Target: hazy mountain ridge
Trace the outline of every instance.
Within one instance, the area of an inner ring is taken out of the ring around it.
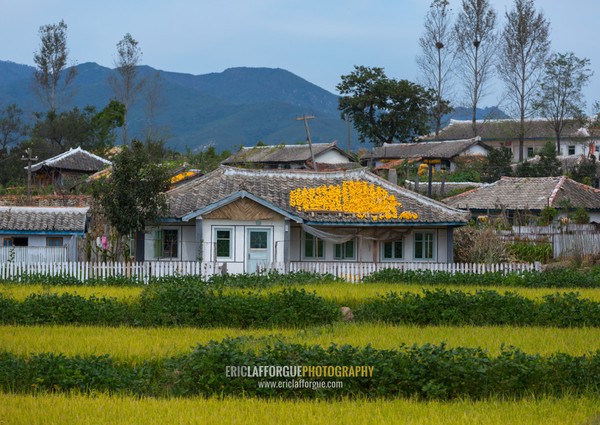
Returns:
[[[196,75],[174,72],[160,71],[148,66],[140,66],[140,74],[150,79],[158,72],[161,77],[162,99],[153,128],[161,128],[160,134],[170,147],[181,150],[186,148],[197,149],[207,145],[213,145],[219,149],[234,149],[241,145],[250,146],[260,141],[270,144],[304,142],[306,138],[304,124],[295,118],[306,114],[316,116],[310,123],[312,140],[316,142],[329,142],[337,139],[340,146],[347,146],[347,125],[341,118],[337,108],[338,96],[319,87],[286,70],[275,68],[253,68],[241,67],[231,68],[219,73]],[[0,109],[14,102],[24,110],[26,119],[32,119],[33,112],[46,110],[32,92],[34,67],[0,60]],[[113,92],[108,83],[108,77],[115,71],[94,63],[84,63],[76,66],[78,73],[73,86],[73,95],[66,109],[91,105],[100,110],[113,98]],[[129,129],[132,136],[142,138],[148,121],[145,111],[145,95],[140,92],[131,112]],[[356,134],[352,129],[351,137],[353,150],[360,147]],[[464,108],[457,108],[453,116],[462,116]]]

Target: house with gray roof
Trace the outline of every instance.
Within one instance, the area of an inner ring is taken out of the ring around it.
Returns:
[[[336,142],[330,143],[317,143],[298,145],[282,145],[244,147],[221,163],[224,165],[251,168],[276,169],[328,169],[351,168],[359,166],[352,157],[337,146]],[[313,156],[316,166],[313,166]]]
[[[89,152],[78,147],[53,157],[32,165],[31,169],[34,181],[39,186],[46,186],[51,185],[67,187],[111,165],[110,161]]]
[[[12,255],[14,261],[43,262],[76,261],[80,240],[87,231],[89,207],[34,207],[0,206],[0,262],[7,261]]]
[[[489,120],[477,121],[477,133],[483,143],[493,148],[506,147],[512,150],[514,163],[518,161],[519,149],[519,120],[511,119],[500,119],[498,120]],[[600,139],[597,130],[595,138],[592,130],[575,121],[566,121],[561,137],[561,148],[556,154],[560,156],[585,155],[593,154],[600,159]],[[547,141],[555,141],[555,134],[548,120],[540,119],[534,119],[525,121],[524,159],[534,157]],[[472,120],[450,120],[449,125],[442,129],[437,137],[433,134],[423,137],[422,141],[455,140],[462,140],[473,136]]]
[[[584,207],[590,217],[590,222],[600,223],[600,190],[577,182],[564,176],[557,177],[503,177],[497,181],[443,200],[443,202],[451,207],[470,211],[474,216],[483,215],[498,215],[502,213],[506,214],[511,222],[522,224],[527,224],[528,219],[537,216],[546,207],[550,207],[560,210],[556,220],[559,220],[567,215],[568,211],[561,211],[565,205],[570,205],[575,208]]]
[[[361,163],[367,165],[375,169],[386,169],[390,167],[397,166],[407,161],[413,163],[421,163],[430,162],[435,164],[436,171],[443,169],[450,171],[454,171],[456,158],[462,156],[486,156],[489,149],[489,147],[483,143],[479,137],[457,140],[434,141],[411,143],[397,143],[389,144],[385,143],[380,147],[374,149],[361,157]]]
[[[393,184],[364,169],[330,171],[246,169],[222,166],[215,171],[166,192],[169,208],[169,214],[151,227],[145,235],[144,256],[145,260],[197,260],[225,264],[229,273],[255,272],[260,265],[275,263],[308,262],[376,262],[395,261],[453,262],[453,228],[467,224],[466,213]]]

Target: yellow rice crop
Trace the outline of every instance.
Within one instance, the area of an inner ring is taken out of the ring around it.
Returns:
[[[65,293],[76,294],[87,298],[93,296],[100,297],[104,296],[121,300],[134,299],[138,297],[142,291],[142,287],[94,286],[44,286],[40,284],[28,284],[24,285],[16,284],[0,284],[0,293],[7,297],[13,298],[19,300],[23,300],[32,294],[61,294]]]
[[[450,346],[480,347],[495,355],[499,353],[502,344],[516,346],[528,353],[547,355],[557,352],[562,352],[574,355],[582,355],[600,349],[600,328],[558,328],[491,326],[484,327],[466,326],[461,327],[431,326],[427,327],[411,326],[396,326],[372,323],[338,323],[333,325],[301,329],[260,329],[242,330],[230,328],[199,329],[195,328],[153,328],[62,326],[0,326],[0,349],[19,354],[42,352],[89,355],[109,354],[117,358],[142,359],[171,356],[189,352],[197,343],[204,344],[212,340],[219,341],[227,337],[248,336],[260,339],[248,343],[248,348],[257,348],[278,339],[301,344],[328,346],[332,343],[359,346],[370,344],[375,348],[384,349],[398,348],[402,343],[407,345],[445,342]]]
[[[250,424],[362,424],[457,424],[522,425],[541,424],[545,425],[596,424],[600,419],[600,399],[581,397],[527,399],[516,401],[491,400],[487,401],[420,402],[412,400],[390,400],[292,401],[230,398],[144,399],[98,394],[91,397],[76,395],[43,395],[39,396],[0,394],[0,423],[17,425],[124,424]]]

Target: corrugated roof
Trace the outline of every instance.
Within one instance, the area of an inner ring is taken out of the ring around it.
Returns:
[[[503,177],[494,183],[445,199],[444,203],[456,208],[475,210],[541,210],[548,205],[558,209],[563,201],[568,200],[574,206],[593,210],[600,209],[600,190],[584,185],[566,177],[532,177],[528,178],[510,177]]]
[[[275,145],[271,146],[265,146],[245,147],[222,162],[226,165],[249,163],[279,163],[304,162],[312,160],[309,145]],[[337,147],[335,142],[330,143],[313,143],[312,146],[313,153],[316,157],[325,152],[334,149],[343,155],[348,157],[346,153],[341,150]]]
[[[78,147],[38,163],[32,165],[31,170],[36,171],[44,167],[48,167],[74,171],[91,172],[96,172],[111,164],[111,162]]]
[[[404,143],[385,144],[364,155],[362,159],[403,159],[426,158],[451,159],[465,151],[474,145],[479,145],[487,149],[488,147],[480,142],[480,137],[461,140],[438,141],[432,142]]]
[[[72,207],[18,207],[14,206],[6,207],[2,206],[0,209],[0,230],[17,231],[61,231],[72,233],[83,233],[85,229],[88,208]]]
[[[411,220],[410,223],[466,223],[467,219],[465,213],[393,184],[364,169],[329,172],[320,172],[297,170],[251,170],[223,166],[204,176],[171,190],[167,194],[170,210],[170,218],[180,218],[200,210],[241,192],[251,194],[283,212],[304,222],[321,223],[375,224],[370,218],[361,219],[351,216],[332,213],[321,213],[299,212],[290,205],[289,195],[291,191],[300,188],[314,188],[325,185],[340,185],[347,180],[366,181],[382,188],[395,197],[403,206],[398,212],[405,210],[418,213],[419,218],[415,221]],[[389,220],[379,220],[377,224],[393,223],[400,224],[410,222],[402,219],[391,219]]]

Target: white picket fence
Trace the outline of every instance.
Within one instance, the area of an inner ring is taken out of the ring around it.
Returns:
[[[150,279],[176,275],[188,275],[199,276],[206,279],[213,275],[223,273],[222,264],[218,263],[188,262],[175,262],[148,261],[136,263],[109,262],[103,263],[81,262],[39,263],[21,262],[10,262],[0,263],[0,280],[15,280],[20,281],[25,275],[68,276],[83,281],[91,279],[104,279],[117,276],[131,278],[148,283]],[[381,263],[323,262],[292,262],[290,263],[275,263],[263,269],[263,272],[274,271],[285,273],[304,271],[326,274],[331,274],[350,282],[358,283],[366,276],[374,272],[390,268],[406,270],[423,270],[440,271],[452,273],[467,273],[482,274],[490,272],[498,272],[505,273],[531,271],[541,271],[541,263],[530,264],[512,263],[486,264],[406,262]]]
[[[90,279],[104,279],[112,277],[127,277],[148,283],[150,279],[176,275],[189,275],[200,276],[205,279],[217,273],[221,273],[221,266],[215,263],[189,262],[173,262],[150,261],[134,263],[114,262],[97,263],[93,262],[33,263],[29,262],[8,262],[0,265],[0,280],[15,280],[20,281],[24,275],[66,276],[75,278],[81,281],[86,281]]]
[[[534,271],[541,271],[541,263],[495,263],[491,264],[465,263],[443,263],[407,262],[363,263],[341,262],[293,262],[289,263],[278,263],[271,265],[270,269],[283,273],[303,271],[314,272],[322,274],[331,274],[337,277],[342,278],[349,282],[358,283],[366,276],[378,271],[391,268],[405,270],[424,270],[446,272],[453,274],[460,273],[481,274],[495,272],[499,272],[504,274],[517,272]]]

